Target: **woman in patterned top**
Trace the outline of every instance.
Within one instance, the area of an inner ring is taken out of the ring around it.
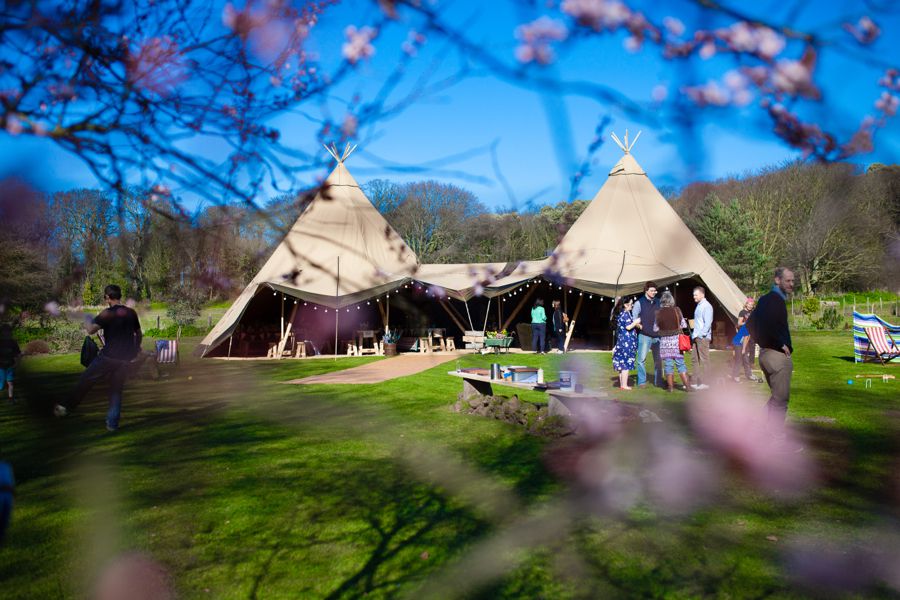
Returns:
[[[616,330],[616,344],[613,355],[613,368],[619,372],[620,389],[627,390],[633,389],[628,384],[629,371],[634,368],[637,348],[637,332],[635,328],[640,324],[640,318],[632,318],[633,298],[618,298],[615,310]]]

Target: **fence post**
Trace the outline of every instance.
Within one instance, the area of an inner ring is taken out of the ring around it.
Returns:
[[[161,329],[160,324],[160,315],[157,315],[156,322],[156,328],[157,330]]]
[[[211,329],[212,327],[212,316],[210,315],[208,315],[208,329]]]

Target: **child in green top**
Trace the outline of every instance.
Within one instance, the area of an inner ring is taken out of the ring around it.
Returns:
[[[539,298],[536,301],[531,313],[532,335],[532,343],[533,351],[537,353],[545,354],[546,324],[546,313],[544,307],[544,300]]]

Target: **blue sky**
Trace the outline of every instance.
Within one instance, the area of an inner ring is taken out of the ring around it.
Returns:
[[[603,144],[595,155],[590,175],[582,182],[577,198],[592,198],[621,153],[607,134],[643,131],[633,153],[657,186],[674,186],[751,171],[800,156],[772,135],[758,108],[732,108],[695,113],[702,117],[694,138],[672,127],[673,108],[660,108],[663,123],[654,125],[628,118],[616,109],[577,95],[554,96],[508,83],[474,64],[473,69],[482,71],[406,109],[398,116],[361,131],[361,147],[347,165],[361,184],[377,177],[399,181],[432,178],[471,189],[491,210],[554,202],[569,198],[569,178],[583,159],[601,117],[610,118]],[[642,103],[649,103],[654,86],[669,86],[671,99],[679,82],[680,67],[659,57],[659,48],[649,45],[633,54],[623,48],[624,33],[581,40],[573,52],[563,52],[547,72],[564,79],[601,82]],[[881,92],[876,84],[883,66],[826,52],[820,60],[817,75],[826,103],[802,114],[845,135],[853,131]],[[777,23],[788,23],[854,45],[839,24],[870,13],[883,31],[872,50],[877,58],[900,56],[900,15],[871,14],[865,2],[804,2],[805,10],[787,13],[797,3],[765,0],[748,8],[745,2],[729,4]],[[490,3],[456,1],[442,4],[442,17],[490,52],[514,65],[515,26],[546,14],[565,22],[558,8]],[[26,172],[49,191],[97,184],[85,165],[46,140],[0,135],[0,174]],[[336,118],[347,111],[345,100],[358,93],[364,99],[372,95],[396,63],[402,41],[417,23],[412,19],[390,24],[375,41],[376,55],[358,66],[352,78],[341,86],[325,109]],[[349,2],[326,14],[307,42],[307,50],[318,53],[326,63],[339,55],[346,25],[363,25],[380,10],[372,2]],[[437,77],[453,72],[459,60],[432,34],[406,77],[409,83],[427,69]],[[283,136],[308,151],[314,151],[316,124],[296,115],[283,115],[275,121]],[[668,15],[679,16],[690,28],[698,24],[693,2],[634,2],[628,3],[658,21]],[[855,159],[861,164],[898,161],[898,123],[894,122],[877,134],[875,152]],[[707,61],[692,60],[694,80],[701,83],[733,67],[731,59],[715,57]],[[411,174],[391,165],[406,167],[436,163],[441,166]],[[796,59],[800,51],[789,44],[783,54]],[[729,24],[729,18],[705,23],[706,28]],[[466,159],[447,162],[441,158],[469,153]],[[497,165],[487,148],[495,144]],[[178,190],[185,198],[191,198],[191,190]],[[313,174],[295,185],[310,184]]]

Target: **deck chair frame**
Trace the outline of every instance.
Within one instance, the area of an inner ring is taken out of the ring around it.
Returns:
[[[879,326],[864,327],[863,329],[868,340],[866,350],[863,356],[863,363],[872,353],[884,366],[889,361],[900,356],[900,349],[897,344],[892,335],[884,326],[878,325]],[[881,332],[880,338],[874,333],[876,330]],[[884,347],[879,347],[880,342],[884,344]]]

